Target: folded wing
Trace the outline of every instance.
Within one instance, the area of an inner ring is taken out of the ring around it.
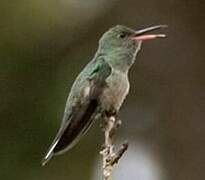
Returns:
[[[71,108],[68,113],[65,113],[61,126],[55,138],[46,155],[42,161],[42,165],[44,165],[50,160],[52,156],[56,154],[60,154],[68,150],[73,147],[87,130],[88,130],[92,123],[98,107],[100,105],[99,98],[102,93],[103,89],[106,88],[106,78],[110,75],[111,71],[111,67],[102,59],[94,64],[89,75],[83,83],[83,88],[77,93],[79,93],[78,97],[74,104],[70,106]],[[72,101],[67,103],[73,103]]]

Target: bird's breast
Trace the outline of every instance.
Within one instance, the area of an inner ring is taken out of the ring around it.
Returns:
[[[107,87],[104,91],[101,97],[101,101],[103,108],[107,109],[108,110],[114,108],[118,111],[120,108],[125,98],[129,91],[129,83],[127,73],[123,73],[117,70],[113,70],[111,74],[107,79],[106,81],[107,83]]]

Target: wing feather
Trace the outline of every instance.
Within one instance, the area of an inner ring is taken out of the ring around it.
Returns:
[[[44,165],[50,160],[53,155],[60,154],[68,150],[74,146],[78,141],[83,134],[88,130],[92,123],[94,119],[95,114],[100,102],[98,101],[101,94],[103,90],[106,86],[106,81],[107,77],[111,74],[111,68],[108,63],[102,59],[101,61],[94,64],[93,69],[89,75],[84,83],[85,85],[79,93],[81,94],[80,98],[76,101],[74,107],[73,105],[70,111],[69,109],[69,113],[65,113],[61,126],[57,134],[46,155],[42,161],[42,165]],[[68,103],[72,103],[69,100]]]

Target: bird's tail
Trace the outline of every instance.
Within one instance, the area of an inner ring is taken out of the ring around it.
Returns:
[[[97,102],[96,100],[92,100],[92,101],[79,111],[75,114],[70,117],[69,120],[63,122],[60,129],[59,130],[56,137],[53,142],[48,151],[45,157],[43,158],[42,163],[43,167],[54,155],[59,155],[72,148],[87,131],[94,121],[94,117],[97,106]]]
[[[54,154],[54,151],[53,151],[56,146],[58,142],[59,141],[55,141],[51,146],[51,147],[47,153],[46,154],[44,158],[42,159],[41,164],[43,166],[45,166],[50,159],[51,159]]]

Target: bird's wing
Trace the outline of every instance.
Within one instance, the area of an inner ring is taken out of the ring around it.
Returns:
[[[55,138],[46,155],[42,161],[42,164],[45,165],[54,154],[58,154],[64,152],[69,149],[72,148],[79,139],[88,129],[93,121],[93,117],[92,117],[95,112],[99,102],[98,101],[101,94],[103,90],[106,86],[106,78],[110,75],[112,70],[108,63],[103,59],[95,63],[91,71],[86,79],[85,86],[79,91],[80,97],[77,102],[75,102],[74,106],[71,105],[72,109],[67,113],[65,113],[61,126]]]

